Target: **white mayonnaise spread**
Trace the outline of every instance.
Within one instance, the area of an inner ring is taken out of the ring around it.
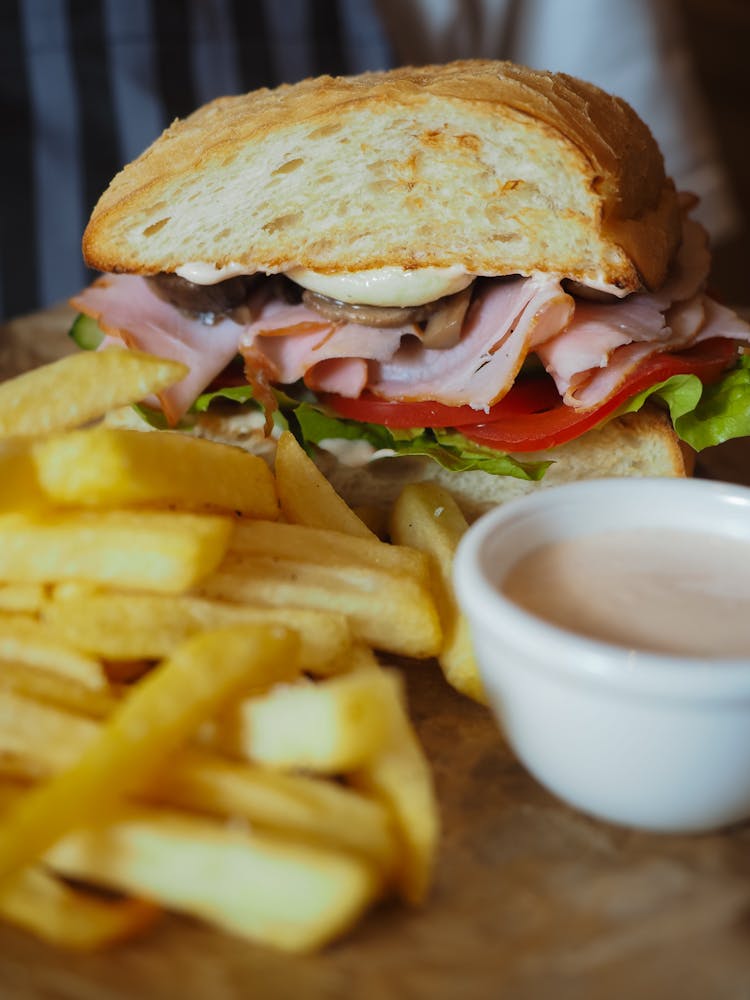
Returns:
[[[459,266],[445,268],[429,267],[408,270],[397,267],[387,267],[356,272],[343,272],[336,274],[325,274],[302,268],[292,268],[285,275],[303,287],[340,301],[364,305],[387,306],[403,306],[420,305],[459,291],[468,286],[475,277]],[[231,262],[221,268],[207,262],[188,262],[175,269],[178,275],[198,285],[211,285],[235,276],[253,273],[244,265]]]
[[[294,268],[287,272],[287,277],[306,288],[337,300],[350,303],[366,305],[399,307],[423,304],[460,291],[472,282],[474,275],[468,273],[460,266],[442,268],[432,267],[409,269],[388,266],[381,268],[348,273],[325,274],[301,268]]]
[[[231,262],[223,267],[218,267],[212,263],[200,262],[188,262],[176,268],[175,273],[181,277],[195,284],[202,285],[213,285],[232,277],[254,273],[248,269],[246,265]]]
[[[360,440],[352,440],[341,438],[322,439],[318,443],[318,447],[334,455],[342,465],[353,467],[363,466],[378,459],[395,456],[396,452],[391,449],[376,449],[366,441]]]
[[[400,307],[421,305],[455,293],[467,287],[477,277],[458,265],[447,267],[429,267],[409,269],[393,266],[354,272],[327,274],[303,268],[293,268],[285,273],[287,277],[303,287],[339,301],[356,304],[389,307]],[[255,273],[244,264],[232,262],[220,267],[208,262],[195,261],[183,264],[176,269],[176,274],[192,283],[200,285],[213,285],[232,277]],[[579,282],[589,288],[621,298],[628,293],[596,276]]]

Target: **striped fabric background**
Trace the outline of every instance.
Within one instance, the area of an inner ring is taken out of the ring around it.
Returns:
[[[90,280],[80,256],[80,237],[91,209],[115,172],[144,149],[168,123],[218,95],[241,92],[321,73],[352,73],[386,67],[393,62],[389,46],[370,0],[1,0],[0,5],[0,88],[2,120],[0,204],[0,316],[10,317],[68,297]]]

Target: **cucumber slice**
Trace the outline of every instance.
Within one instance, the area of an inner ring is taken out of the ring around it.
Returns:
[[[100,328],[96,320],[83,314],[79,314],[75,320],[68,334],[78,347],[84,350],[96,350],[105,336]]]

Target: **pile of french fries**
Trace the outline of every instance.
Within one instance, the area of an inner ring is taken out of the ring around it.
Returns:
[[[148,928],[165,909],[188,914],[256,941],[290,951],[310,951],[346,931],[369,905],[393,891],[412,904],[425,898],[434,862],[439,824],[430,769],[410,724],[399,674],[380,665],[374,650],[422,659],[444,653],[447,624],[455,632],[455,612],[434,596],[436,535],[415,530],[436,498],[421,492],[403,497],[391,527],[401,544],[385,544],[339,498],[289,433],[279,440],[274,473],[262,460],[239,449],[171,431],[131,431],[105,425],[106,412],[156,393],[185,376],[183,365],[135,352],[109,351],[74,355],[0,384],[0,917],[63,946],[96,949]]]

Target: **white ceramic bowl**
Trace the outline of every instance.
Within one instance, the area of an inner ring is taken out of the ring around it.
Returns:
[[[591,815],[630,826],[666,832],[695,832],[721,827],[750,817],[750,660],[707,660],[636,651],[574,634],[543,621],[502,596],[497,587],[513,564],[538,544],[610,529],[659,528],[688,532],[717,531],[743,542],[750,542],[750,489],[700,480],[612,479],[577,483],[544,490],[495,509],[478,520],[463,538],[456,556],[454,576],[458,600],[470,624],[478,663],[490,701],[513,749],[534,776],[558,796]]]

